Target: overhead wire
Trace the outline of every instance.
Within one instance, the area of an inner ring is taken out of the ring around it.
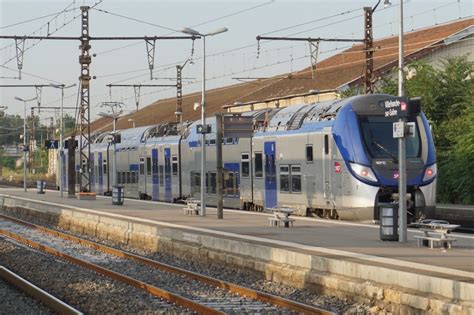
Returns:
[[[33,18],[19,22],[4,26],[0,26],[0,30],[24,24],[38,20],[52,16],[61,14],[62,13],[66,13],[75,10],[75,8],[73,9],[65,9],[61,11],[50,14],[44,15],[39,17]]]

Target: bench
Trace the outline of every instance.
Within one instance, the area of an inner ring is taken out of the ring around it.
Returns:
[[[434,243],[441,243],[441,245],[445,248],[451,249],[452,247],[452,242],[457,241],[455,240],[457,239],[448,237],[444,238],[440,236],[442,235],[433,236],[435,235],[416,235],[414,236],[418,241],[418,247],[420,247],[424,246],[424,241],[427,241],[428,244],[431,249],[435,248],[434,247]]]
[[[283,226],[290,225],[291,223],[291,227],[293,227],[293,223],[295,220],[296,219],[288,218],[281,218],[278,216],[273,216],[275,217],[271,217],[267,218],[270,220],[270,226],[274,226],[279,227],[281,226],[279,225],[283,223]]]
[[[199,215],[199,206],[198,202],[194,201],[187,201],[187,205],[183,209],[185,215]]]

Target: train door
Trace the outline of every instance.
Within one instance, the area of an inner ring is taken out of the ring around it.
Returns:
[[[104,153],[100,152],[98,154],[98,192],[99,194],[103,194],[103,170],[102,166],[103,162],[103,154]]]
[[[164,168],[165,176],[164,175],[165,183],[165,200],[169,202],[173,201],[172,200],[172,192],[171,171],[171,149],[169,148],[165,148],[164,151],[164,156],[165,164]]]
[[[159,192],[158,171],[158,149],[154,148],[153,150],[152,148],[152,200],[159,200]]]
[[[264,207],[266,208],[273,207],[277,205],[277,194],[276,171],[276,163],[275,159],[276,153],[275,141],[268,141],[264,143],[265,165],[265,202]]]
[[[334,209],[333,178],[333,169],[332,146],[332,134],[330,128],[324,128],[322,134],[323,140],[322,138],[323,148],[322,152],[323,170],[323,197],[326,205],[326,209]]]

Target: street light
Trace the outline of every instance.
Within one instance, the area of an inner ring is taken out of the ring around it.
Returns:
[[[127,120],[129,121],[127,122],[131,122],[132,124],[132,128],[135,128],[136,126],[135,121],[136,123],[136,120],[131,118]]]
[[[63,112],[64,102],[64,89],[70,88],[76,86],[75,82],[73,85],[66,86],[63,84],[59,85],[50,83],[52,84],[49,85],[55,88],[61,89],[61,96],[60,119],[60,128],[59,151],[59,163],[60,165],[58,175],[60,179],[59,184],[60,182],[60,196],[63,197],[63,185],[64,187],[63,178],[63,171],[64,163],[63,159],[64,153],[64,145],[63,141],[64,135]]]
[[[212,36],[229,31],[225,27],[217,29],[206,34],[202,34],[195,30],[190,28],[185,27],[180,32],[190,35],[197,36],[201,36],[203,40],[203,47],[202,58],[203,62],[202,71],[202,89],[201,112],[201,123],[203,127],[203,133],[201,133],[201,194],[200,198],[201,212],[201,216],[206,216],[206,208],[204,196],[205,190],[205,176],[206,144],[206,139],[205,132],[207,132],[206,120],[205,87],[205,82],[206,78],[205,74],[206,62],[206,51],[205,53],[206,45],[206,36]]]
[[[24,166],[23,168],[24,192],[27,192],[27,184],[26,182],[27,178],[26,171],[27,155],[28,147],[27,149],[26,136],[26,103],[37,99],[37,97],[25,100],[15,95],[14,99],[20,101],[24,103],[24,120],[23,141],[23,148]]]

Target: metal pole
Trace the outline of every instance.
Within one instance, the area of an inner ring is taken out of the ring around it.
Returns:
[[[407,181],[406,176],[406,158],[405,136],[399,139],[399,243],[407,243],[407,211],[406,207],[407,203],[406,198],[406,185]],[[403,75],[404,59],[404,54],[403,13],[403,0],[400,0],[400,14],[399,47],[399,58],[398,81],[398,93],[400,97],[404,95],[404,79]],[[405,130],[405,119],[400,117],[399,121],[403,123],[403,127]]]
[[[63,179],[63,168],[64,164],[63,160],[64,154],[64,148],[63,144],[64,134],[63,115],[64,103],[64,87],[62,87],[61,90],[61,98],[60,119],[60,138],[59,143],[59,171],[58,173],[60,177],[60,193],[61,199],[63,196],[63,184],[64,186]]]
[[[116,117],[113,117],[113,129],[114,139],[113,148],[114,152],[113,167],[113,186],[117,186],[116,167],[116,129]]]
[[[27,177],[26,173],[27,171],[26,165],[27,161],[27,154],[26,131],[26,101],[22,101],[24,102],[24,125],[23,138],[23,142],[24,148],[23,146],[24,158],[23,172],[24,188],[24,192],[27,192],[27,181],[26,183]]]
[[[206,134],[202,132],[201,137],[201,194],[200,199],[201,211],[200,216],[206,216],[205,192],[206,186],[205,187],[206,181],[206,170],[205,166],[206,158]],[[202,36],[203,40],[203,60],[202,83],[202,90],[201,113],[201,120],[204,130],[207,130],[206,125],[206,115],[205,106],[206,108],[205,99],[205,83],[206,77],[205,72],[206,64],[205,45],[206,41],[206,36]]]
[[[217,114],[216,117],[216,170],[217,170],[216,174],[217,178],[216,177],[217,195],[217,219],[223,219],[223,176],[222,153],[222,121],[223,117],[222,114]]]

